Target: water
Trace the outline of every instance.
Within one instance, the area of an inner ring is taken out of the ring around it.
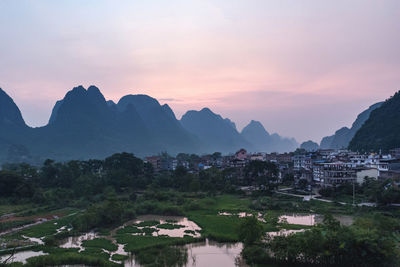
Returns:
[[[295,213],[291,214],[286,214],[279,217],[279,222],[282,223],[286,221],[288,224],[292,224],[309,226],[313,226],[315,225],[323,222],[324,217],[323,215],[315,214],[300,214]],[[341,225],[348,226],[352,225],[354,220],[353,216],[339,215],[334,215],[333,217],[341,223]]]
[[[28,237],[24,235],[22,235],[22,237],[28,240],[33,243],[35,243],[39,245],[43,245],[45,244],[41,238]]]
[[[248,266],[241,257],[240,253],[241,253],[243,246],[241,243],[220,243],[208,240],[197,243],[189,244],[182,247],[187,250],[188,254],[188,260],[185,266],[190,267],[209,267],[214,266],[233,267],[237,266],[242,267],[246,267]],[[125,261],[124,266],[127,267],[141,267],[141,265],[135,261],[135,257],[131,256],[129,260]]]
[[[188,262],[186,266],[206,267],[215,266],[233,267],[236,266],[244,267],[247,266],[242,258],[240,254],[244,246],[240,243],[220,243],[212,241],[206,240],[205,242],[189,244],[184,247],[188,249]]]
[[[292,224],[308,226],[314,226],[314,225],[323,221],[323,217],[322,215],[308,214],[310,215],[300,214],[292,214],[290,215],[283,215],[279,217],[279,222],[282,223],[287,222],[288,224]]]
[[[7,263],[17,262],[21,262],[24,264],[28,263],[27,262],[26,260],[29,258],[38,256],[47,255],[49,255],[48,254],[41,251],[36,252],[32,251],[24,251],[22,252],[18,252],[13,255],[13,256]],[[2,262],[8,259],[11,255],[11,254],[7,255],[0,256],[0,262]]]
[[[82,242],[86,240],[92,240],[98,237],[98,234],[93,232],[92,232],[81,235],[82,236],[69,237],[66,239],[62,241],[61,241],[59,246],[62,248],[79,248],[79,252],[83,251],[84,249],[83,245],[82,247]]]
[[[199,232],[201,229],[197,224],[185,217],[168,216],[146,215],[144,216],[140,216],[136,219],[124,225],[125,226],[136,224],[143,222],[150,221],[160,221],[160,224],[166,224],[179,225],[184,227],[177,229],[162,229],[155,226],[147,227],[148,228],[155,229],[158,231],[151,234],[155,236],[165,235],[171,237],[183,238],[186,235],[191,236],[197,238],[202,236]],[[138,227],[138,229],[142,229],[146,227]],[[188,233],[184,231],[192,231],[192,233]]]

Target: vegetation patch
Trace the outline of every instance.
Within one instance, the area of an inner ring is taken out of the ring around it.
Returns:
[[[112,260],[117,261],[124,261],[130,258],[128,257],[130,256],[125,255],[115,254],[112,256]]]
[[[125,251],[134,252],[141,250],[146,249],[157,246],[164,246],[183,245],[195,242],[202,239],[196,239],[192,237],[175,238],[164,236],[152,237],[154,236],[144,236],[122,235],[118,235],[117,240],[119,244],[125,244]]]
[[[102,238],[95,238],[97,239],[90,240],[86,240],[82,242],[82,245],[86,248],[99,248],[104,249],[111,252],[115,251],[118,249],[117,245],[113,244],[110,240]]]
[[[168,224],[161,224],[157,226],[157,228],[162,229],[166,229],[170,230],[177,229],[185,228],[186,227],[182,225],[172,224],[166,223]]]
[[[221,242],[235,242],[239,240],[238,231],[239,226],[242,219],[238,217],[234,216],[228,216],[210,215],[192,212],[189,216],[189,218],[201,227],[203,231],[202,232],[204,236]]]
[[[113,263],[100,257],[85,255],[77,253],[65,253],[61,254],[57,254],[41,256],[30,258],[27,261],[27,266],[34,267],[50,266],[69,265],[74,265],[81,264],[89,266],[109,267],[113,267],[120,266],[119,264]]]
[[[139,229],[135,226],[127,226],[123,228],[117,230],[117,234],[124,234],[128,233],[133,234],[143,233],[144,232],[140,229]]]
[[[187,249],[175,247],[156,247],[140,251],[135,255],[136,260],[142,265],[147,266],[185,266],[187,262],[188,258],[188,254]]]
[[[160,224],[160,221],[155,221],[156,220],[152,221],[147,221],[141,222],[137,224],[135,224],[135,226],[140,227],[147,227],[156,226]]]

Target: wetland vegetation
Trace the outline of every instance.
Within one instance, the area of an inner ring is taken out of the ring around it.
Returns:
[[[0,224],[2,228],[0,256],[2,264],[13,266],[43,266],[66,265],[107,266],[182,266],[193,264],[194,257],[198,257],[197,266],[211,266],[201,255],[201,251],[214,251],[227,266],[243,265],[276,266],[284,265],[347,266],[396,266],[399,261],[400,219],[400,209],[391,206],[363,207],[315,200],[305,201],[301,198],[276,193],[275,167],[270,164],[263,165],[259,163],[248,170],[246,180],[238,179],[234,170],[210,169],[191,174],[183,168],[168,172],[154,173],[151,166],[129,154],[117,154],[103,161],[75,161],[64,163],[48,161],[39,169],[23,164],[6,166],[0,173],[2,195],[0,199]],[[242,192],[240,187],[249,184],[268,185],[252,192]],[[38,224],[15,231],[5,232],[33,222]],[[255,176],[254,168],[261,169],[264,177]],[[223,256],[221,247],[226,249]],[[228,254],[235,256],[222,258]]]

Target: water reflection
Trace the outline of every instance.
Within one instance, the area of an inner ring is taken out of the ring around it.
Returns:
[[[124,227],[137,224],[144,222],[148,222],[155,221],[160,222],[158,225],[154,226],[140,227],[136,227],[141,230],[148,228],[156,230],[151,234],[154,236],[159,236],[163,235],[171,237],[183,238],[185,235],[197,238],[202,236],[200,235],[201,228],[197,224],[185,217],[168,216],[147,215],[143,216],[140,216],[136,219],[129,222],[124,225]],[[167,224],[177,226],[181,226],[180,228],[174,229],[164,229],[157,226],[162,225],[163,224]],[[141,235],[144,233],[137,233],[136,235]]]
[[[33,257],[45,255],[49,255],[48,254],[41,251],[36,252],[32,251],[22,251],[24,252],[19,252],[15,253],[10,259],[11,254],[7,255],[0,256],[0,262],[3,262],[8,259],[7,263],[20,262],[24,264],[28,263],[27,262],[27,259]]]
[[[247,266],[241,258],[240,254],[242,250],[243,246],[241,243],[220,243],[208,240],[204,242],[190,244],[185,246],[188,250],[188,262],[186,266],[206,267],[215,266]]]
[[[194,267],[209,267],[213,266],[234,267],[236,266],[241,267],[246,267],[248,266],[242,258],[240,254],[242,250],[243,246],[241,243],[220,243],[208,240],[202,242],[195,243],[189,244],[179,248],[187,250],[187,262],[183,266]],[[135,260],[135,256],[131,256],[129,260],[125,261],[124,266],[127,267],[141,267],[141,265]]]
[[[84,249],[83,245],[82,247],[82,242],[86,240],[92,240],[98,237],[98,234],[93,232],[89,232],[91,233],[87,233],[80,236],[69,237],[66,239],[62,241],[61,241],[59,246],[62,248],[79,248],[79,252],[83,251]]]
[[[23,238],[28,240],[32,243],[35,243],[39,245],[44,245],[44,240],[43,242],[42,238],[27,237],[28,236],[22,235]]]

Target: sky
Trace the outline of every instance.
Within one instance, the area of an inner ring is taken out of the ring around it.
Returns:
[[[107,99],[116,101],[126,94],[147,94],[171,106],[179,119],[186,111],[209,107],[215,112],[233,120],[240,130],[251,120],[259,120],[269,132],[295,138],[300,142],[310,139],[319,142],[323,136],[330,135],[343,126],[350,126],[360,112],[377,102],[388,98],[400,89],[400,0],[338,0],[332,1],[310,0],[148,0],[144,1],[122,0],[45,0],[0,0],[0,87],[10,95],[19,107],[27,124],[31,126],[42,126],[47,124],[53,105],[75,86],[97,85]]]

